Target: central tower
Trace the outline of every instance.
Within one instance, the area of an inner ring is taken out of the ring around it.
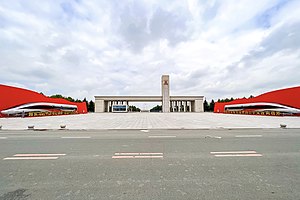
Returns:
[[[169,75],[162,75],[161,81],[162,85],[162,112],[167,112],[165,113],[170,112],[170,94],[169,89],[170,91],[169,86]]]

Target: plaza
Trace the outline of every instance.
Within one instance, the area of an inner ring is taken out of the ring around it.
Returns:
[[[0,118],[0,126],[2,126],[2,130],[21,130],[27,129],[30,124],[36,129],[59,129],[61,125],[66,125],[66,128],[71,130],[86,129],[96,129],[100,130],[109,129],[211,129],[234,128],[279,128],[281,123],[287,125],[287,128],[300,128],[300,122],[298,117],[283,117],[267,116],[245,115],[233,115],[202,112],[204,113],[93,113],[78,115],[56,116],[33,118]]]

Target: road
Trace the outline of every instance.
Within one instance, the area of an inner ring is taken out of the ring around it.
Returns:
[[[66,130],[38,131],[0,131],[0,200],[17,199],[148,199],[229,199],[250,199],[300,199],[300,129],[216,129],[214,130],[103,130],[99,131],[87,130],[70,131]]]

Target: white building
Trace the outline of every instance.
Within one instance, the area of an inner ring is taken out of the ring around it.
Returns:
[[[101,113],[104,112],[112,112],[112,105],[125,105],[129,106],[129,102],[162,102],[162,112],[204,112],[203,106],[203,102],[204,96],[170,96],[169,75],[163,75],[161,80],[162,96],[95,96],[95,112]]]

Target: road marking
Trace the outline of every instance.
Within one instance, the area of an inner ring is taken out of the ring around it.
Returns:
[[[245,154],[258,153],[255,151],[227,151],[223,152],[209,152],[212,154]]]
[[[87,136],[88,137],[73,137],[69,136],[71,137],[60,137],[63,139],[87,139],[92,138]]]
[[[16,154],[14,155],[12,156],[14,157],[7,157],[2,160],[54,160],[60,158],[57,156],[63,156],[67,154]]]
[[[115,153],[115,155],[163,155],[163,153],[135,153],[126,152],[122,153]]]
[[[7,139],[7,137],[0,137],[0,139]]]
[[[175,138],[178,136],[168,135],[154,135],[150,136],[147,137],[151,138]]]
[[[139,130],[142,132],[149,132],[149,130]]]
[[[216,157],[260,157],[263,155],[261,154],[225,154],[221,155],[213,155]]]
[[[112,156],[113,159],[117,159],[130,158],[134,158],[134,156]]]
[[[208,135],[204,137],[207,138],[212,138],[221,139],[223,137],[218,136],[214,136]]]
[[[14,157],[39,157],[54,156],[64,156],[67,154],[15,154]]]
[[[125,158],[129,159],[142,158],[163,158],[163,153],[159,153],[155,152],[156,153],[142,152],[125,152],[121,153],[117,152],[114,156],[111,157],[114,159],[127,159]]]
[[[146,156],[112,156],[113,159],[117,159],[130,158],[163,158],[163,156],[153,156],[150,155]]]
[[[257,152],[252,150],[253,151],[231,151],[215,152],[209,152],[216,157],[260,157],[263,155],[258,153]]]
[[[237,135],[234,137],[241,138],[247,138],[258,137],[262,137],[262,135]]]
[[[8,157],[6,158],[2,159],[4,160],[51,160],[58,159],[58,157]]]

